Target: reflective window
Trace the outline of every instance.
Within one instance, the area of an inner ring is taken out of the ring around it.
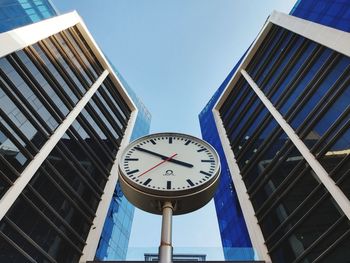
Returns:
[[[264,80],[261,84],[261,89],[266,93],[264,94],[268,94],[271,89],[275,86],[277,81],[282,77],[281,75],[285,74],[285,73],[287,69],[291,64],[292,60],[296,55],[301,46],[304,42],[304,38],[294,35],[290,40],[288,44],[279,57],[276,61],[275,65],[273,67],[269,73],[269,76],[266,78]]]
[[[87,220],[85,215],[83,216],[80,210],[70,202],[70,199],[65,198],[64,192],[58,191],[53,191],[56,187],[53,182],[47,174],[40,177],[41,173],[37,173],[36,176],[38,180],[33,179],[31,184],[45,201],[50,204],[50,206],[62,216],[70,226],[72,226],[77,233],[83,237],[81,238],[86,238],[90,225]]]
[[[307,214],[306,218],[298,225],[296,227],[291,234],[285,237],[281,244],[278,245],[277,249],[270,253],[272,260],[278,262],[292,262],[316,240],[339,219],[341,215],[335,206],[332,199],[328,198],[322,202],[322,205],[318,205],[311,213]]]
[[[273,143],[268,144],[264,147],[261,147],[255,151],[256,156],[257,156],[254,160],[250,161],[250,162],[246,169],[248,169],[244,178],[244,180],[248,188],[265,170],[271,163],[276,156],[279,155],[280,151],[285,145],[288,141],[287,135],[280,130],[278,132],[277,130],[273,139]]]
[[[264,204],[278,190],[282,183],[286,183],[286,178],[290,175],[294,177],[301,173],[305,166],[304,163],[303,158],[295,146],[289,144],[280,152],[282,153],[277,154],[273,160],[269,161],[265,164],[253,165],[251,170],[247,172],[245,181],[248,189],[253,192],[251,195],[251,199],[254,206],[257,210],[261,208],[262,204]],[[254,182],[254,186],[251,182],[249,185],[249,181]],[[261,182],[257,185],[256,184],[257,182]]]
[[[68,159],[56,147],[50,154],[50,155],[47,159],[52,166],[62,177],[79,195],[90,208],[94,210],[97,206],[99,202],[98,197],[91,193],[96,191],[86,180],[79,170],[77,168],[75,163]]]
[[[107,175],[104,172],[103,167],[99,166],[97,162],[95,162],[91,155],[85,150],[78,140],[73,137],[67,135],[66,133],[64,138],[61,139],[61,143],[65,146],[65,151],[69,151],[75,157],[79,164],[82,169],[79,170],[82,172],[86,172],[89,177],[93,179],[96,184],[102,189],[103,189],[107,179]]]
[[[330,97],[327,102],[323,104],[330,103],[325,106],[323,111],[319,110],[316,117],[318,117],[315,121],[312,130],[307,134],[303,140],[310,149],[322,138],[322,144],[325,145],[333,140],[335,136],[344,125],[350,118],[349,114],[344,111],[349,110],[350,84],[346,88],[336,94],[336,97],[332,102]],[[339,139],[335,145],[329,151],[329,156],[331,151],[337,151],[341,150],[343,151],[348,149],[349,145],[347,135],[344,134],[344,137]],[[328,130],[328,134],[323,138],[322,137]],[[339,121],[340,117],[344,117],[342,121]],[[320,150],[315,150],[316,155]]]
[[[319,262],[324,263],[332,262],[333,263],[340,263],[344,262],[344,259],[347,258],[347,259],[350,258],[350,253],[349,246],[350,248],[350,243],[349,230],[346,238],[340,242],[340,244],[334,247],[330,253],[325,255]],[[349,229],[349,224],[348,227]]]
[[[45,214],[45,219],[50,222],[51,222],[57,227],[58,227],[62,235],[68,242],[71,241],[77,248],[82,249],[85,245],[84,239],[80,238],[80,234],[85,239],[89,230],[90,224],[88,224],[74,215],[74,210],[69,210],[70,214],[67,215],[69,208],[69,203],[59,207],[60,210],[58,214],[54,208],[48,202],[54,203],[57,200],[45,200],[36,190],[31,187],[27,187],[22,193],[24,197],[29,199],[31,204],[38,210]],[[74,231],[71,227],[72,226],[74,227],[77,220],[79,220],[82,224],[79,229],[81,232]],[[45,189],[40,189],[40,193],[45,196]],[[56,188],[50,188],[46,190],[46,192],[52,190]],[[66,218],[62,217],[61,214],[66,215]]]
[[[14,262],[18,263],[27,262],[33,262],[33,260],[37,262],[49,262],[47,258],[50,258],[46,253],[44,254],[37,250],[37,248],[19,232],[19,230],[14,223],[5,217],[0,223],[0,252],[1,250],[0,259],[4,262]],[[24,252],[28,254],[30,258],[26,256],[19,252],[18,248],[17,248],[12,244],[14,241]]]
[[[7,138],[7,136],[0,131],[0,140],[1,138],[0,145],[0,153],[7,161],[10,164],[20,173],[22,172],[28,163],[27,162],[29,161],[13,142],[11,139]],[[0,171],[4,170],[3,169],[2,167]]]
[[[112,133],[113,136],[115,140],[118,140],[119,138],[119,136],[115,128],[114,128],[109,120],[107,120],[106,114],[102,112],[100,108],[103,108],[104,111],[105,109],[105,107],[103,107],[100,103],[100,107],[96,105],[96,103],[92,100],[90,100],[89,103],[97,114],[102,120],[104,124],[110,133]],[[108,115],[108,110],[107,113]]]
[[[237,138],[231,137],[232,140],[237,140],[237,142],[235,142],[234,147],[233,149],[236,156],[238,156],[238,155],[243,148],[243,145],[246,145],[249,141],[249,140],[254,133],[260,126],[263,122],[263,121],[268,115],[268,110],[264,107],[260,101],[259,104],[259,110],[258,110],[254,113],[257,114],[250,122],[250,125],[245,126],[245,130],[241,131],[241,135],[236,137]]]
[[[46,140],[46,139],[33,125],[26,117],[24,114],[24,112],[19,109],[8,96],[7,97],[0,87],[0,121],[3,126],[15,136],[18,141],[25,147],[28,145],[21,139],[20,133],[22,134],[38,148],[42,146]],[[14,130],[16,126],[16,131]]]
[[[221,113],[222,118],[225,122],[230,121],[235,113],[236,110],[240,110],[240,106],[242,102],[242,101],[247,100],[247,96],[251,96],[251,90],[246,88],[249,86],[245,80],[242,75],[232,90],[228,97],[227,96],[227,101],[225,102],[220,110],[220,115]]]
[[[106,148],[93,137],[90,137],[86,132],[84,128],[80,125],[78,121],[74,121],[72,125],[69,130],[70,131],[74,134],[74,137],[78,139],[80,144],[86,148],[89,152],[91,154],[93,154],[95,160],[99,160],[103,164],[102,166],[106,168],[108,171],[111,167],[111,160],[113,160],[113,156],[109,154],[108,153]]]
[[[110,105],[110,101],[105,99],[106,98],[102,96],[100,91],[99,90],[94,94],[97,96],[113,119],[116,125],[117,124],[120,129],[122,129],[123,125],[119,119],[117,114],[113,111]]]
[[[263,45],[258,51],[247,67],[247,72],[255,79],[257,75],[267,63],[268,61],[267,57],[277,51],[273,48],[276,48],[278,43],[281,38],[282,40],[283,31],[281,28],[273,26],[267,37],[266,36],[267,41],[264,41]]]
[[[293,63],[291,67],[281,83],[278,84],[278,87],[274,92],[271,97],[271,101],[275,106],[280,100],[280,98],[284,91],[294,83],[299,76],[301,70],[306,63],[308,61],[312,58],[311,57],[315,51],[317,45],[313,42],[309,42],[308,41],[306,50],[303,50],[295,63]]]
[[[283,104],[279,107],[279,111],[285,116],[289,109],[293,109],[293,105],[295,105],[299,100],[303,99],[303,93],[308,86],[311,80],[316,76],[318,71],[326,64],[328,63],[328,60],[332,52],[330,49],[325,49],[321,54],[317,55],[315,61],[311,61],[312,65],[303,65],[306,69],[306,71],[302,77],[298,79],[298,80],[293,86],[286,96],[288,97],[283,98]]]
[[[285,185],[284,189],[288,188],[288,191],[279,191],[279,197],[278,202],[273,202],[273,205],[268,206],[265,210],[268,210],[268,214],[264,215],[261,225],[263,231],[266,238],[274,234],[273,238],[268,239],[268,244],[271,245],[275,243],[280,238],[292,227],[292,221],[295,223],[305,214],[303,212],[295,214],[295,210],[299,207],[299,205],[305,201],[304,208],[306,211],[306,207],[311,207],[316,199],[316,195],[319,199],[325,191],[323,189],[319,190],[315,193],[315,188],[320,184],[315,178],[314,173],[309,169],[302,171],[301,169],[297,169],[293,174],[293,178],[289,181],[289,185]],[[267,192],[274,192],[272,181],[266,185],[265,190]],[[284,222],[293,212],[294,219],[289,221],[286,225]],[[281,230],[281,224],[288,228]],[[307,199],[309,195],[311,199]],[[276,234],[276,229],[278,230]]]
[[[94,69],[99,77],[99,75],[101,75],[104,69],[102,67],[99,61],[95,55],[89,44],[82,35],[77,26],[75,26],[68,29],[69,33],[74,36],[74,40],[79,44],[81,49],[82,49],[86,56],[91,58],[91,62],[90,60],[91,65]]]
[[[45,92],[46,92],[47,95],[57,107],[58,110],[65,116],[67,116],[69,112],[68,108],[66,106],[57,93],[50,85],[32,62],[23,51],[19,51],[15,53],[23,64],[24,67],[28,69],[28,70],[31,74],[31,77],[34,78],[37,85],[41,87],[40,91]]]
[[[11,82],[10,86],[11,85],[17,89],[28,101],[34,108],[34,109],[41,117],[44,122],[49,125],[52,131],[55,130],[58,124],[54,117],[50,113],[44,106],[41,101],[33,92],[29,87],[24,81],[18,73],[6,59],[2,58],[0,61],[0,67],[5,73]]]
[[[268,61],[266,61],[264,66],[261,71],[256,77],[254,80],[260,87],[262,85],[264,80],[268,77],[271,71],[277,63],[278,59],[285,54],[285,50],[288,44],[292,39],[294,35],[290,32],[286,31],[284,31],[276,46],[271,50],[271,54],[269,56]]]
[[[296,115],[291,122],[291,126],[295,129],[297,129],[307,116],[315,107],[322,99],[328,91],[330,91],[332,87],[343,73],[345,68],[350,64],[350,58],[345,57],[343,56],[332,68],[327,74],[327,75],[320,80],[317,84],[317,89],[310,97],[309,95],[307,101],[299,111]],[[336,86],[334,89],[338,87]]]
[[[56,11],[52,6],[49,0],[34,0],[36,1],[28,0],[7,0],[0,2],[0,31],[1,33],[18,27],[33,23],[34,22],[57,15]]]
[[[345,240],[333,248],[332,247],[339,238],[350,229],[350,221],[343,218],[341,223],[337,224],[326,233],[326,237],[321,240],[316,246],[314,246],[310,253],[306,255],[302,262],[312,262],[327,250],[330,248],[331,252],[329,252],[322,258],[324,259],[318,262],[336,262],[341,263],[346,258],[350,258],[349,249],[344,250],[346,245],[350,246],[350,242],[347,243]]]
[[[228,131],[231,135],[228,135],[234,139],[241,130],[243,125],[247,122],[246,121],[251,115],[255,110],[258,104],[258,100],[256,99],[256,95],[253,94],[255,93],[251,90],[247,96],[245,98],[242,103],[237,110],[233,110],[231,117],[228,121]]]
[[[122,100],[120,95],[116,90],[113,85],[111,80],[110,80],[108,76],[104,81],[101,87],[106,93],[109,98],[114,105],[116,109],[118,109],[119,112],[123,118],[123,119],[127,119],[129,117],[130,113],[130,111],[125,107],[124,103],[120,103],[124,100]]]
[[[85,70],[87,70],[88,69],[90,74],[92,74],[92,79],[95,80],[97,79],[99,75],[95,72],[95,70],[90,63],[86,57],[84,53],[80,47],[77,42],[74,38],[69,30],[67,30],[61,34],[68,38],[69,42],[71,43],[81,59],[83,61]]]
[[[58,44],[51,39],[49,38],[43,41],[43,44],[47,46],[48,50],[50,53],[55,59],[55,61],[60,68],[64,71],[66,76],[61,76],[61,74],[55,69],[53,67],[51,68],[52,72],[58,80],[61,85],[70,96],[73,96],[73,101],[77,100],[75,94],[73,94],[73,89],[78,89],[76,90],[80,91],[80,95],[85,94],[86,91],[84,87],[81,82],[80,82],[76,76],[76,74],[67,63],[65,59],[65,58],[60,54],[64,52],[58,49],[56,45]],[[46,54],[42,54],[42,59],[46,62],[48,66],[52,64],[51,63],[47,61]],[[71,88],[65,88],[68,84]],[[34,45],[34,48],[35,46],[38,52],[39,48]],[[63,77],[66,77],[66,80],[63,79]],[[72,89],[72,91],[69,90]]]
[[[59,44],[64,50],[69,60],[74,66],[82,76],[83,83],[84,81],[88,86],[89,87],[90,87],[95,79],[89,77],[86,72],[86,66],[81,64],[78,59],[78,58],[69,47],[67,43],[60,34],[56,34],[54,37],[58,42]]]
[[[41,211],[35,206],[25,197],[21,196],[16,201],[6,215],[12,222],[26,234],[49,255],[54,258],[58,259],[62,262],[68,262],[77,261],[80,257],[80,253],[75,250],[73,244],[59,233],[59,228],[50,223],[47,219],[41,215]]]
[[[257,132],[255,133],[253,137],[249,138],[247,141],[247,145],[237,157],[238,162],[240,169],[243,169],[249,162],[256,153],[260,147],[262,147],[264,141],[269,137],[276,133],[275,129],[277,126],[277,122],[269,116],[268,120],[263,123],[259,128]]]

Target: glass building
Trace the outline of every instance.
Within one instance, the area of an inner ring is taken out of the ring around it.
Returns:
[[[261,32],[233,74],[213,109],[213,116],[247,227],[252,244],[259,258],[269,262],[344,262],[349,259],[350,231],[349,153],[350,143],[350,74],[350,37],[348,33],[285,14],[274,12],[268,19]]]
[[[119,184],[116,187],[110,206],[108,214],[100,240],[100,244],[96,254],[96,259],[114,259],[124,260],[127,252],[128,244],[134,212],[134,208],[125,198],[122,193]],[[8,31],[15,28],[33,23],[58,15],[58,12],[50,0],[5,0],[0,2],[0,33]],[[142,102],[115,68],[112,63],[108,61],[111,65],[115,73],[138,109],[138,114],[131,138],[132,140],[149,133],[150,122],[151,118],[149,112]]]
[[[52,4],[50,0],[0,0],[0,33],[8,31],[15,28],[23,26],[46,19],[51,17],[57,15],[57,11]]]
[[[117,179],[117,166],[115,159],[119,148],[127,143],[131,137],[137,112],[135,106],[112,69],[90,35],[77,13],[73,12],[0,34],[0,250],[0,262],[73,262],[93,260],[111,200],[114,196]]]
[[[218,219],[218,223],[225,260],[250,260],[254,259],[254,253],[245,222],[237,196],[235,188],[232,181],[230,172],[215,123],[212,110],[220,96],[235,72],[239,64],[238,62],[237,64],[224,81],[208,103],[199,115],[199,119],[201,128],[202,138],[210,143],[216,150],[220,158],[221,166],[221,171],[219,187],[214,197],[215,206]]]
[[[235,191],[235,187],[232,183],[231,175],[229,169],[223,169],[221,176],[222,180],[219,190],[215,197],[215,202],[224,253],[226,260],[234,259],[228,251],[238,251],[229,247],[236,247],[240,246],[240,240],[237,240],[235,231],[242,228],[246,229],[244,222],[237,227],[237,221],[243,222],[241,210],[236,209],[240,207]],[[336,0],[298,0],[290,13],[292,15],[341,30],[349,32],[350,26],[350,1]],[[213,117],[212,110],[219,98],[241,62],[239,61],[202,111],[199,116],[202,133],[203,138],[213,144],[219,153],[223,167],[227,167],[226,157],[223,153],[222,146]],[[228,216],[229,212],[226,211],[226,207],[231,207],[232,215]],[[247,231],[244,231],[246,238],[243,240],[249,240]],[[239,211],[238,216],[234,215]],[[232,222],[230,226],[228,222]]]
[[[134,206],[126,199],[121,190],[119,183],[118,183],[115,189],[106,219],[95,258],[97,260],[125,260],[126,258],[134,213]],[[131,140],[134,140],[149,133],[151,118],[151,116],[149,112],[142,102],[117,70],[111,64],[114,71],[138,109],[138,113],[133,131],[131,136]]]

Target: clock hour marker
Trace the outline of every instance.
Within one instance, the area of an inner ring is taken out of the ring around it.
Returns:
[[[137,161],[140,159],[136,158],[125,158],[125,161]]]
[[[167,181],[167,189],[171,189],[171,181]]]
[[[199,172],[205,175],[210,176],[211,176],[211,174],[203,171],[201,171]]]
[[[140,170],[137,169],[127,172],[127,175],[129,175],[133,174],[137,172],[140,172],[138,171]]]
[[[169,137],[169,144],[172,144],[173,138],[171,137]]]
[[[150,178],[149,178],[142,184],[146,186],[153,180]]]
[[[201,152],[207,150],[204,148],[200,148],[202,149],[197,150],[197,152]]]
[[[149,141],[154,145],[156,145],[156,142],[152,139]]]
[[[189,179],[186,180],[190,186],[194,186],[194,183]]]
[[[188,141],[184,144],[187,145],[192,141],[190,140],[186,140]]]
[[[201,160],[201,162],[215,162],[215,160]]]

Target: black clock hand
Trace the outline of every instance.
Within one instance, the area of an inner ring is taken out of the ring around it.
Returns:
[[[137,147],[133,148],[139,151],[145,152],[156,156],[159,157],[164,160],[168,159],[170,157],[151,151],[143,148]],[[170,162],[174,163],[187,167],[192,168],[193,166],[194,165],[185,162],[174,159],[170,159],[170,160],[167,161]]]

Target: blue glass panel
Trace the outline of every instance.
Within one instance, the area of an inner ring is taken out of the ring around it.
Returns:
[[[292,127],[296,129],[298,128],[300,124],[304,121],[306,117],[318,103],[331,88],[335,83],[339,77],[343,74],[344,70],[350,63],[350,58],[343,56],[322,81],[321,83],[318,83],[318,87],[314,94],[310,97],[306,103],[299,112],[293,119],[291,123]]]
[[[96,253],[95,258],[99,260],[125,260],[127,252],[134,212],[134,208],[128,201],[122,193],[119,183],[118,183],[114,191],[113,197],[111,201]],[[151,116],[147,109],[142,102],[136,95],[116,69],[114,69],[117,75],[133,100],[139,111],[137,116],[135,125],[131,137],[131,141],[149,133]]]
[[[330,55],[331,54],[331,50],[329,49],[324,50],[321,55],[319,55],[317,59],[305,75],[294,88],[288,98],[280,108],[280,112],[284,115],[286,114],[288,110],[292,107],[297,100],[300,95],[307,86],[308,84],[313,78],[317,73],[321,67],[325,62]]]
[[[49,0],[37,1],[10,0],[9,0],[2,0],[0,3],[0,33],[22,26],[36,22],[43,20],[41,19],[52,17],[57,15],[56,11]]]
[[[279,101],[279,97],[283,92],[288,87],[290,82],[295,78],[299,76],[296,74],[302,66],[308,60],[310,55],[314,50],[316,46],[317,45],[313,42],[309,43],[307,48],[302,53],[302,54],[290,70],[285,78],[280,84],[278,88],[275,92],[271,97],[271,101],[275,104]]]
[[[276,47],[278,47],[277,51],[274,51],[271,58],[268,63],[268,64],[263,67],[263,71],[259,74],[256,80],[256,84],[257,82],[258,86],[261,86],[262,82],[266,77],[278,59],[284,51],[284,50],[291,39],[291,38],[293,34],[288,32],[286,35],[281,38],[282,42],[278,43]]]
[[[297,40],[288,44],[291,45],[291,46],[289,50],[282,53],[283,55],[282,60],[275,70],[270,78],[267,82],[266,84],[262,85],[261,89],[266,93],[264,94],[268,94],[269,92],[273,87],[273,86],[283,72],[285,72],[286,68],[291,62],[292,58],[295,56],[295,52],[299,49],[305,38],[297,37]]]
[[[292,15],[318,23],[338,29],[345,31],[350,32],[350,2],[347,0],[299,0],[295,5],[290,13]]]
[[[214,146],[218,153],[220,158],[222,171],[220,177],[220,183],[217,191],[214,197],[215,206],[218,219],[219,227],[225,260],[254,260],[254,254],[247,229],[234,186],[232,182],[231,176],[218,133],[212,113],[212,109],[230,80],[233,74],[240,63],[239,61],[218,89],[199,115],[202,135],[203,138]]]

